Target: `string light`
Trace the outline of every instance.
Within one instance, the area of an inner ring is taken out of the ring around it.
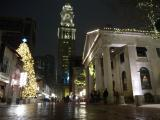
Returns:
[[[16,50],[22,58],[22,62],[24,63],[23,67],[24,71],[28,72],[27,73],[27,76],[28,80],[26,85],[25,85],[23,90],[22,93],[22,98],[24,98],[35,97],[36,95],[36,89],[37,87],[35,75],[34,66],[33,68],[34,62],[30,52],[28,45],[24,42],[23,43],[22,42],[17,50]]]
[[[76,86],[86,87],[84,86],[86,86],[86,82],[85,77],[86,79],[86,74],[84,70],[83,69],[82,74],[81,72],[78,78],[78,80],[77,78],[74,82]]]
[[[106,30],[110,31],[114,33],[124,33],[129,32],[142,33],[146,35],[150,35],[152,38],[156,39],[160,38],[160,32],[156,31],[158,32],[156,32],[152,30],[139,30],[135,28],[129,29],[130,28],[126,29],[114,28],[104,28],[104,30]]]
[[[147,16],[149,19],[151,23],[151,25],[154,30],[155,34],[151,34],[154,39],[160,38],[159,33],[159,32],[156,27],[156,21],[160,18],[157,17],[156,19],[155,12],[158,11],[159,11],[159,9],[155,1],[151,0],[138,0],[138,6],[141,10],[142,9],[147,12]]]

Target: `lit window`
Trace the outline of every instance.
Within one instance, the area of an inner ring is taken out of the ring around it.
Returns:
[[[6,57],[3,58],[3,63],[1,68],[2,72],[7,73],[9,72],[9,59]]]

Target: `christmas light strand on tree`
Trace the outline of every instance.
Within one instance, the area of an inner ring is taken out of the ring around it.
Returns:
[[[36,95],[36,91],[37,85],[35,75],[34,66],[34,62],[28,46],[24,41],[23,44],[22,42],[17,50],[16,50],[22,58],[22,62],[24,63],[23,68],[25,72],[26,70],[27,74],[27,79],[28,79],[27,83],[24,87],[23,91],[22,92],[22,97],[25,98],[35,97]]]
[[[159,32],[159,27],[160,26],[156,26],[157,21],[158,23],[160,19],[157,17],[156,19],[155,13],[159,11],[159,8],[157,4],[156,5],[156,0],[138,0],[138,7],[142,9],[146,12],[147,12],[147,16],[149,19],[151,23],[151,26],[154,31],[156,34],[157,35],[153,37],[155,38],[159,38],[159,34],[158,34],[160,31]],[[156,28],[158,27],[158,29]]]
[[[86,85],[86,74],[84,70],[79,74],[79,75],[75,81],[74,82],[76,86],[78,86],[85,87]]]

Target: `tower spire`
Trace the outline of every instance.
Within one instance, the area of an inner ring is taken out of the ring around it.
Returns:
[[[67,2],[63,7],[61,13],[60,12],[61,18],[61,26],[70,27],[74,27],[74,21],[73,23],[74,16],[73,9],[69,2]],[[65,1],[69,1],[71,0],[67,0]]]
[[[71,4],[71,0],[65,0],[66,2],[64,3],[68,4]]]

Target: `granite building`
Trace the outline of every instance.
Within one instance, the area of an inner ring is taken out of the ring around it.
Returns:
[[[147,31],[132,29],[104,28],[106,29],[98,29],[87,33],[86,38],[83,54],[83,62],[85,66],[87,75],[87,89],[88,97],[93,89],[102,91],[107,87],[109,94],[108,101],[112,103],[114,102],[114,93],[117,92],[119,93],[121,103],[127,102],[128,103],[135,101],[138,101],[138,104],[156,102],[160,102],[160,84],[159,80],[160,72],[159,70],[160,66],[160,43],[159,34],[151,31]]]

